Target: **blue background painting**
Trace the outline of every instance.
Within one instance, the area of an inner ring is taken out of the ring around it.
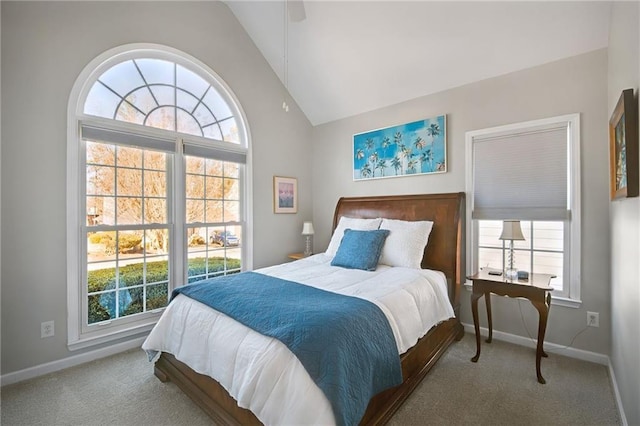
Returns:
[[[354,180],[358,180],[419,174],[446,172],[446,128],[445,115],[354,135],[353,155],[354,163],[353,169]]]

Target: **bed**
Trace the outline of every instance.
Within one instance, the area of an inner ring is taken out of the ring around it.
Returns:
[[[464,193],[440,194],[341,198],[336,205],[333,223],[334,231],[343,217],[369,219],[384,218],[408,221],[433,221],[433,226],[420,265],[424,269],[439,271],[443,278],[445,292],[452,308],[453,316],[436,324],[407,350],[402,349],[400,360],[403,383],[376,395],[370,400],[360,424],[385,424],[416,387],[451,343],[463,337],[463,329],[459,321],[459,299],[464,267]],[[167,351],[160,354],[155,363],[155,375],[162,381],[172,381],[178,386],[218,424],[261,424],[260,420],[249,410],[241,407],[220,383],[207,375],[198,373],[194,370],[203,371],[190,361],[183,362]],[[321,255],[298,262],[324,267],[325,260]],[[269,272],[277,274],[280,269],[295,269],[295,266],[273,267]]]

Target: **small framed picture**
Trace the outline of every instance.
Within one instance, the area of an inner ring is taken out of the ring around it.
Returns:
[[[297,178],[274,176],[274,213],[297,213]]]
[[[638,129],[636,106],[633,94],[633,89],[627,89],[622,92],[609,122],[610,140],[610,191],[612,200],[630,197],[637,197],[639,193]]]

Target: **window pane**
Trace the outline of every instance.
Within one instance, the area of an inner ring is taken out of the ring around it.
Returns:
[[[116,275],[115,274],[116,271],[113,262],[100,262],[102,263],[91,264],[87,274],[88,278],[87,283],[87,288],[89,293],[93,293],[115,288]],[[99,258],[107,258],[101,250]],[[111,258],[115,258],[115,254],[114,252]],[[94,240],[91,236],[89,240]]]
[[[235,163],[228,162],[224,163],[224,173],[225,177],[228,177],[239,178],[239,164]]]
[[[153,109],[159,106],[153,96],[150,90],[146,85],[136,90],[125,98],[127,101],[136,107],[146,115]]]
[[[195,109],[199,102],[199,99],[195,97],[191,94],[184,91],[178,88],[176,93],[177,97],[177,101],[176,105],[180,108],[184,109],[190,115]]]
[[[127,260],[119,261],[120,281],[119,286],[120,288],[127,287],[136,286],[144,284],[144,264],[143,259],[136,259],[134,260]]]
[[[228,201],[224,200],[224,222],[237,222],[240,220],[239,203],[238,201]]]
[[[225,195],[225,199],[230,200],[239,200],[239,183],[238,179],[225,179],[224,182],[225,192],[224,190]]]
[[[115,197],[87,197],[87,226],[104,225],[113,225],[115,222]]]
[[[152,171],[144,170],[144,195],[147,196],[162,197],[166,197],[166,183],[167,177],[165,172]]]
[[[168,283],[163,283],[161,284],[147,286],[146,291],[146,308],[148,311],[164,307],[168,304]]]
[[[94,295],[88,295],[88,324],[91,324],[112,319],[115,318],[115,292],[111,292]]]
[[[143,201],[145,202],[144,223],[148,224],[155,223],[167,223],[167,207],[165,199],[153,198],[148,198]]]
[[[124,197],[118,197],[117,202],[117,225],[136,224],[142,224],[142,198]]]
[[[119,315],[121,317],[143,312],[143,290],[141,286],[136,288],[126,289],[119,291]]]
[[[143,151],[142,149],[122,146],[117,146],[117,166],[119,167],[142,168],[142,158]]]
[[[191,71],[179,65],[177,67],[177,86],[182,88],[188,91],[194,95],[199,98],[203,95],[209,86],[209,85],[203,78]]]
[[[218,124],[212,124],[214,125],[203,126],[203,131],[204,137],[208,138],[222,141],[223,139],[222,133]]]
[[[147,263],[147,268],[146,283],[153,283],[167,281],[169,280],[169,268],[168,257],[165,256],[156,258],[161,260],[153,260]]]
[[[151,229],[145,231],[145,239],[144,248],[146,256],[156,255],[169,254],[169,236],[168,229]],[[163,256],[158,258],[164,258]]]
[[[240,143],[238,128],[234,118],[220,122],[220,126],[223,136],[223,140],[227,142],[236,143]]]
[[[483,268],[488,267],[498,269],[502,269],[503,267],[502,249],[478,248],[478,268]]]
[[[206,227],[202,227],[200,228],[189,228],[187,234],[187,243],[190,251],[198,252],[206,250],[207,240]]]
[[[161,107],[151,112],[146,118],[145,125],[152,127],[168,130],[175,131],[175,107]]]
[[[223,199],[223,179],[214,177],[207,177],[207,181],[206,195],[207,199]]]
[[[211,159],[206,159],[206,175],[211,176],[222,177],[224,171],[225,163],[219,160]]]
[[[115,185],[115,168],[107,166],[98,166],[88,165],[86,171],[86,190],[88,195],[114,195],[115,193],[114,189]]]
[[[142,196],[142,170],[118,168],[117,173],[117,184],[118,196]]]
[[[151,86],[151,89],[154,95],[160,106],[175,106],[175,87],[159,86]]]
[[[186,223],[193,223],[198,222],[205,223],[204,216],[204,201],[200,200],[186,200]]]
[[[115,119],[126,122],[143,125],[145,120],[145,115],[132,106],[129,102],[122,102],[119,106],[115,115]]]
[[[223,222],[223,201],[212,201],[206,200],[206,222],[210,223],[213,222]]]
[[[204,169],[205,161],[203,158],[187,156],[186,159],[186,173],[200,174],[204,173]]]
[[[142,59],[136,59],[135,62],[142,73],[145,79],[148,84],[155,84],[159,83],[173,85],[174,83],[174,64],[164,60],[144,58]]]
[[[534,235],[535,235],[534,244],[534,249],[541,250],[552,250],[563,251],[564,243],[564,226],[563,222],[535,222]]]
[[[107,144],[87,141],[86,144],[86,160],[87,164],[115,165],[115,146]]]
[[[200,175],[186,174],[186,198],[204,198],[204,176]]]
[[[502,248],[503,245],[502,240],[499,239],[502,231],[502,221],[491,221],[484,220],[478,221],[479,235],[479,246],[488,247],[498,247]]]
[[[211,112],[209,110],[204,104],[200,103],[197,107],[193,113],[195,117],[198,121],[201,127],[202,126],[213,123],[215,119]]]
[[[222,120],[229,117],[233,115],[227,104],[220,95],[214,88],[210,88],[203,99],[203,101],[211,110],[215,116],[217,120]]]
[[[109,118],[113,118],[117,107],[121,100],[122,99],[108,89],[102,84],[100,82],[96,81],[93,85],[87,97],[84,107],[84,113],[90,115]]]
[[[177,131],[180,132],[199,136],[203,136],[203,133],[201,129],[199,124],[193,116],[182,110],[178,109],[177,112],[177,127],[178,125]]]
[[[112,89],[121,96],[123,97],[133,89],[144,85],[144,83],[132,61],[126,61],[112,67],[103,74],[100,79],[104,84]]]
[[[150,170],[166,171],[166,164],[166,158],[167,154],[163,152],[154,151],[148,150],[144,150],[144,165],[145,169]]]

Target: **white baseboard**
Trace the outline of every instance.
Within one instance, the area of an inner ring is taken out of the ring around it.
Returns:
[[[622,426],[629,426],[625,415],[623,406],[616,379],[613,367],[610,361],[608,365],[609,369],[609,373],[618,409],[621,420]]]
[[[562,355],[573,358],[596,363],[607,366],[610,364],[609,357],[606,355],[565,346],[559,345],[553,343],[545,342],[544,347],[548,352]],[[536,348],[537,342],[529,338],[494,330],[492,335],[495,339],[531,348]],[[469,324],[463,323],[465,331],[471,334],[475,334],[475,330],[473,324]],[[488,336],[488,329],[485,327],[480,327],[482,336]]]
[[[545,342],[544,347],[547,352],[558,354],[573,358],[596,363],[607,366],[609,370],[609,374],[618,410],[623,426],[628,426],[616,380],[609,356],[597,353]],[[526,347],[536,348],[537,342],[529,338],[494,330],[493,333],[493,338]],[[475,330],[473,324],[462,323],[466,332],[475,335]],[[488,336],[488,329],[485,327],[480,327],[482,337]]]
[[[140,348],[146,337],[141,337],[135,339],[99,349],[72,356],[59,360],[39,365],[0,376],[0,385],[3,386],[26,380],[46,374],[64,369],[109,356],[134,348]]]

